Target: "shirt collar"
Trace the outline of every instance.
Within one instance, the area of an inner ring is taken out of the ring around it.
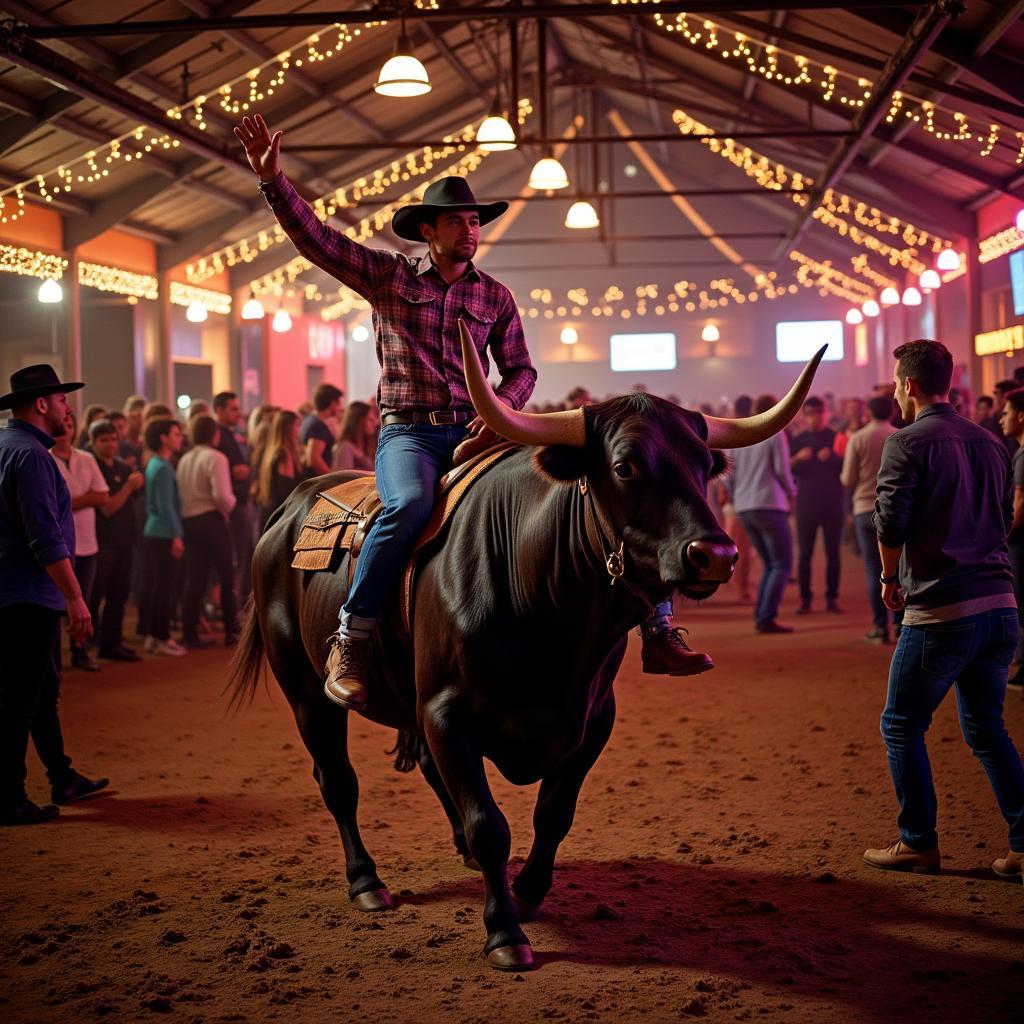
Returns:
[[[433,262],[428,251],[426,255],[419,258],[415,271],[417,276],[423,276],[431,270],[433,270],[444,280],[443,276],[439,272]],[[470,262],[469,269],[461,280],[480,280],[480,275],[474,264]]]
[[[15,418],[11,418],[8,422],[7,429],[14,429],[23,431],[33,436],[49,450],[55,445],[55,439],[28,422]]]
[[[917,412],[915,419],[919,420],[925,416],[939,414],[951,414],[956,415],[955,411],[951,403],[947,402],[937,402],[929,405]]]

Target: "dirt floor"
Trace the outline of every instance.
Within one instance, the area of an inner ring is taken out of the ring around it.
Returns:
[[[718,669],[697,678],[667,681],[642,676],[635,637],[616,685],[620,713],[610,744],[584,788],[574,829],[564,845],[545,915],[527,926],[539,965],[530,975],[499,975],[482,961],[481,882],[455,855],[441,810],[418,775],[397,775],[385,753],[393,735],[357,718],[351,746],[362,789],[360,816],[365,839],[398,903],[388,915],[362,916],[348,906],[339,839],[310,775],[310,763],[280,693],[261,694],[252,709],[227,718],[221,692],[227,658],[221,650],[65,676],[62,710],[68,747],[81,771],[113,780],[108,794],[64,811],[56,824],[0,832],[0,1018],[6,1021],[140,1020],[161,1012],[189,1021],[345,1021],[730,1020],[1019,1022],[1024,996],[1024,888],[996,880],[986,869],[1006,848],[1006,832],[983,773],[960,738],[952,698],[941,709],[929,737],[939,797],[944,870],[940,877],[891,875],[862,865],[862,850],[894,839],[895,806],[878,727],[890,651],[861,641],[868,624],[860,565],[849,556],[844,579],[845,615],[794,618],[791,587],[784,619],[800,628],[793,636],[755,636],[750,610],[726,594],[685,614],[693,645],[713,652]],[[534,792],[494,780],[496,795],[512,824],[515,867],[529,847]],[[1011,690],[1006,719],[1019,747],[1024,745],[1024,702]],[[45,800],[45,779],[31,754],[30,795]]]

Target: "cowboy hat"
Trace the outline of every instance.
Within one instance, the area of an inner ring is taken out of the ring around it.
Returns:
[[[0,410],[12,408],[16,405],[55,393],[69,393],[83,388],[85,383],[75,382],[61,382],[50,364],[35,364],[15,371],[10,378],[11,392],[0,397]]]
[[[429,185],[425,191],[423,203],[403,207],[394,213],[391,226],[394,233],[404,239],[416,242],[424,242],[419,230],[421,223],[434,219],[446,210],[458,210],[475,209],[479,215],[481,226],[489,223],[506,212],[509,204],[503,201],[486,204],[479,204],[464,177],[447,176]]]

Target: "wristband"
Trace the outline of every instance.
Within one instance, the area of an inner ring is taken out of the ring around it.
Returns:
[[[879,582],[883,585],[889,585],[899,582],[899,577],[898,572],[890,577],[885,576],[883,571],[879,578]]]

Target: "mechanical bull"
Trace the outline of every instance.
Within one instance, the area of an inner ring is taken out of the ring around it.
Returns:
[[[786,397],[765,414],[735,421],[703,416],[647,394],[627,395],[584,409],[536,416],[508,409],[492,394],[472,340],[463,325],[462,342],[467,381],[475,409],[496,433],[524,447],[489,469],[470,489],[437,547],[424,551],[416,580],[411,643],[394,615],[383,617],[371,647],[368,718],[399,730],[406,770],[417,762],[452,825],[455,846],[468,866],[481,869],[485,886],[485,957],[498,970],[528,970],[534,958],[521,924],[536,915],[550,888],[556,852],[571,826],[581,786],[609,738],[615,715],[613,682],[625,651],[627,633],[644,619],[651,606],[676,590],[690,598],[706,598],[731,577],[737,549],[720,528],[706,502],[706,483],[727,466],[721,449],[756,444],[783,429],[801,407],[824,349],[815,356]],[[336,572],[306,573],[289,569],[294,540],[317,491],[344,478],[337,475],[304,483],[275,515],[256,548],[253,564],[253,605],[235,656],[231,683],[236,700],[253,695],[265,657],[295,715],[326,805],[336,820],[345,852],[350,900],[362,911],[387,910],[393,903],[356,826],[358,784],[347,750],[347,712],[324,697],[322,677],[327,638],[336,630],[341,584]],[[528,858],[510,888],[507,871],[511,831],[485,780],[484,758],[515,784],[541,783],[534,816],[535,838]]]

